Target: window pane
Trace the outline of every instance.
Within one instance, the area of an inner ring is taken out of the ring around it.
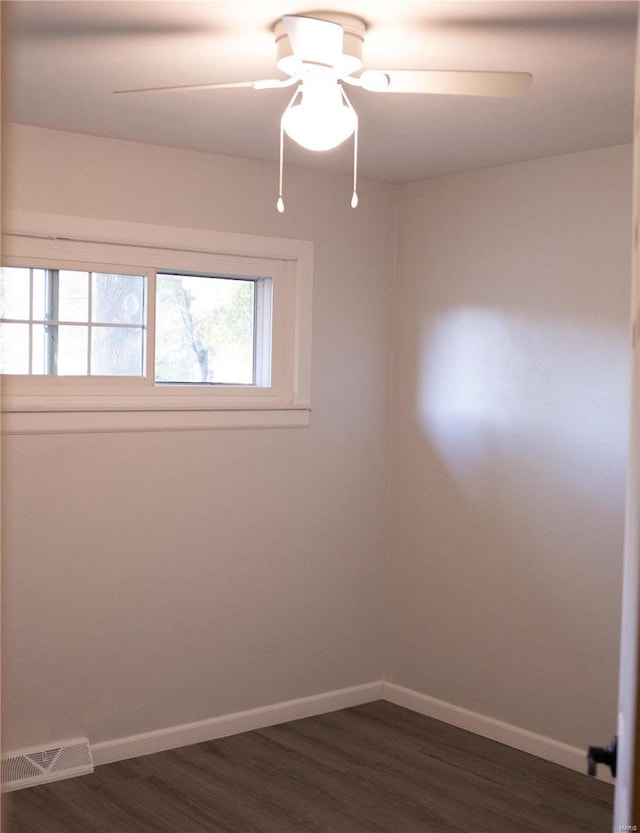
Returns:
[[[45,320],[45,269],[33,269],[33,320]]]
[[[3,267],[0,271],[0,317],[7,318],[29,319],[30,272],[29,268],[19,268]]]
[[[3,323],[0,327],[0,368],[2,373],[29,374],[29,324]]]
[[[84,322],[88,321],[88,273],[60,270],[59,275],[59,303],[58,320],[63,321]]]
[[[250,280],[158,274],[156,305],[156,381],[231,384],[254,384],[254,328],[255,282]]]
[[[99,323],[142,324],[144,308],[143,302],[144,284],[144,278],[140,276],[94,273],[92,291],[92,320]]]
[[[84,326],[72,326],[57,326],[58,336],[58,348],[57,369],[58,375],[87,375],[88,328]]]
[[[91,375],[138,376],[143,375],[144,337],[144,329],[138,328],[94,327],[92,333]]]
[[[37,375],[45,374],[47,372],[45,364],[45,353],[48,343],[46,340],[48,338],[45,326],[41,324],[34,324],[32,328],[32,374]]]

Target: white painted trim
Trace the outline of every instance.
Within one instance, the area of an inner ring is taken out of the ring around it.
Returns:
[[[310,400],[313,246],[310,241],[134,223],[10,210],[3,219],[3,255],[17,264],[67,264],[68,268],[103,267],[141,270],[151,281],[156,268],[263,276],[271,278],[273,307],[271,380],[269,387],[155,385],[147,378],[127,378],[6,377],[1,407],[7,416],[3,426],[5,433],[63,433],[117,431],[197,430],[214,428],[277,427],[301,427],[309,424]],[[149,326],[149,341],[153,343],[153,327]]]
[[[383,699],[427,716],[528,753],[550,762],[555,763],[586,775],[586,750],[563,743],[552,738],[540,735],[511,724],[492,718],[398,685],[384,681],[383,686]],[[614,783],[612,778],[600,768],[598,778],[609,783]]]
[[[121,221],[17,210],[7,210],[3,216],[3,234],[21,236],[37,235],[63,241],[70,236],[92,242],[112,242],[124,245],[155,247],[159,246],[184,252],[217,252],[223,255],[273,258],[278,259],[312,259],[313,244],[308,241],[291,238],[279,238],[219,231],[214,229],[177,227],[127,221]]]
[[[288,408],[263,408],[167,411],[99,411],[2,413],[2,434],[112,433],[164,431],[186,431],[220,429],[290,428],[307,427],[310,422],[310,409],[292,406]]]
[[[382,680],[284,702],[145,733],[95,744],[91,748],[94,764],[99,765],[118,761],[266,727],[289,721],[313,716],[381,699],[383,687]]]
[[[634,818],[634,811],[640,804],[640,760],[637,753],[640,748],[640,425],[640,79],[636,70],[633,163],[633,203],[631,293],[631,352],[629,441],[622,590],[621,633],[618,679],[617,762],[617,775],[613,814],[614,830],[633,829],[633,824],[640,824],[640,818]],[[640,27],[636,34],[636,68],[640,67]]]

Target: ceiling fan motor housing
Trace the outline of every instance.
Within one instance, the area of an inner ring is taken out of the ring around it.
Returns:
[[[310,12],[299,16],[329,21],[340,25],[343,29],[343,50],[339,61],[339,65],[334,67],[340,75],[350,75],[359,70],[362,65],[362,49],[367,26],[363,20],[356,16],[344,13],[334,12]],[[294,55],[283,19],[279,19],[273,26],[275,36],[277,52],[277,65],[279,69],[289,75],[293,75],[299,72],[305,56]]]

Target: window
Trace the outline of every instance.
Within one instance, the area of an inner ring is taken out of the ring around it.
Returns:
[[[14,212],[10,219],[11,232],[3,236],[3,264],[0,274],[0,369],[3,374],[3,430],[11,432],[178,429],[182,428],[295,426],[308,424],[309,409],[311,245],[303,241],[284,240]]]
[[[170,274],[157,274],[156,284],[155,382],[168,383],[269,385],[270,375],[270,357],[268,348],[271,326],[271,282],[269,278],[244,279],[223,277]]]
[[[146,316],[147,278],[143,275],[91,272],[53,268],[7,267],[0,267],[0,373],[17,375],[88,376],[145,376],[146,356],[154,355],[154,382],[181,384],[241,384],[265,386],[269,385],[271,357],[264,345],[270,343],[271,321],[271,279],[157,273],[155,279],[155,327]],[[155,350],[151,351],[147,338],[154,337]]]
[[[109,274],[52,268],[0,267],[0,372],[7,374],[38,375],[81,375],[140,376],[144,374],[145,332],[145,277],[138,275]]]

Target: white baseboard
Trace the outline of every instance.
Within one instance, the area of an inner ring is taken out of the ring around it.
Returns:
[[[149,754],[270,726],[289,721],[313,716],[382,699],[383,681],[376,681],[370,683],[337,690],[190,723],[94,744],[91,748],[94,764],[99,765]]]
[[[94,744],[90,747],[94,764],[99,765],[162,751],[321,714],[382,699],[460,728],[520,750],[584,774],[586,770],[586,751],[550,738],[389,682],[379,681],[341,689],[203,720]],[[601,767],[597,778],[610,783],[615,782]]]
[[[407,688],[384,681],[383,686],[383,699],[454,726],[466,730],[584,774],[586,774],[586,750],[566,744],[548,737],[540,735],[513,725],[463,708]],[[598,779],[610,783],[615,783],[614,779],[601,767],[598,773]]]

